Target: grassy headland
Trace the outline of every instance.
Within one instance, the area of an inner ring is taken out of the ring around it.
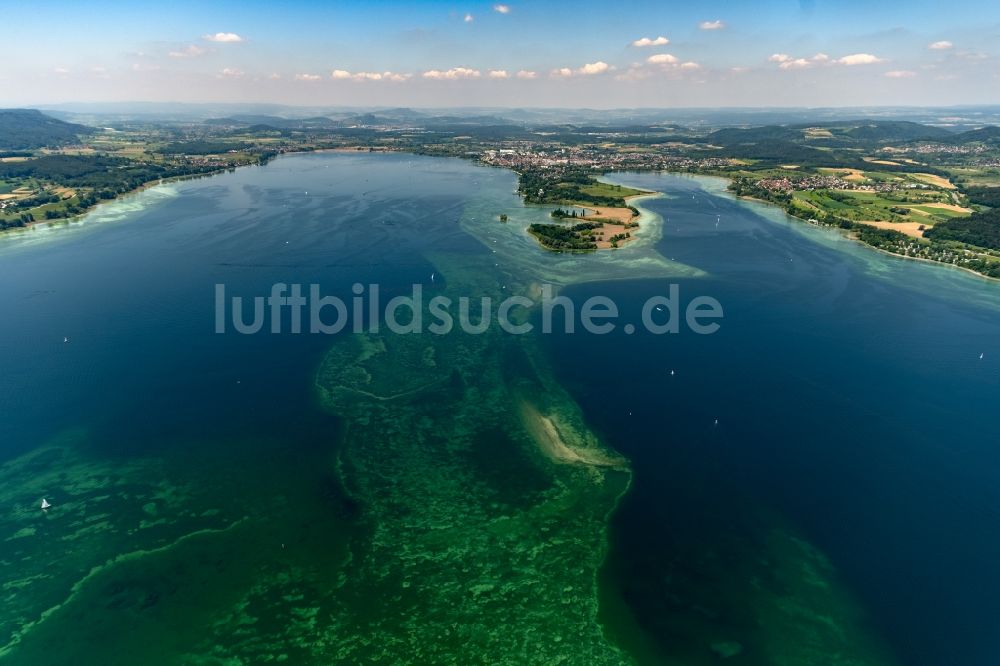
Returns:
[[[550,169],[529,169],[519,172],[519,192],[529,204],[557,204],[561,206],[552,212],[552,217],[560,222],[549,224],[532,224],[528,230],[545,248],[556,251],[588,251],[617,247],[631,240],[633,232],[639,227],[639,210],[628,205],[628,199],[649,193],[638,189],[599,181],[588,169],[567,167]]]

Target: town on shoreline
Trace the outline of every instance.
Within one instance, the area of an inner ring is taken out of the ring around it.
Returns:
[[[678,172],[726,177],[734,194],[775,204],[799,220],[840,229],[856,240],[895,255],[947,264],[992,277],[1000,277],[1000,128],[989,126],[959,133],[908,121],[840,121],[789,126],[722,128],[708,133],[674,126],[542,127],[479,125],[475,119],[428,119],[422,124],[369,114],[360,117],[292,119],[275,117],[220,118],[197,121],[108,121],[106,128],[65,122],[32,110],[0,110],[0,231],[72,219],[102,202],[164,180],[195,177],[266,162],[278,154],[322,150],[389,151],[465,158],[518,173],[518,191],[526,203],[550,207],[551,222],[531,224],[526,230],[546,249],[562,252],[586,252],[625,247],[641,232],[641,216],[628,200],[648,193],[598,180],[600,175],[634,171]]]

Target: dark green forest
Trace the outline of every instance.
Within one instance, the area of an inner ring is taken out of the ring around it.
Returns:
[[[925,237],[935,240],[946,241],[956,241],[980,247],[991,249],[1000,249],[1000,209],[993,209],[982,212],[978,212],[966,218],[956,218],[939,223],[924,233]]]
[[[62,121],[32,109],[0,109],[0,151],[14,151],[51,146],[58,146],[77,143],[80,135],[92,134],[96,129],[81,125]]]

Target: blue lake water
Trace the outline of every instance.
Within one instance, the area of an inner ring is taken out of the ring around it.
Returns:
[[[779,644],[790,603],[819,615],[839,609],[886,660],[906,664],[994,664],[1000,618],[1000,431],[994,411],[1000,402],[1000,285],[955,270],[888,257],[756,203],[734,201],[719,180],[659,174],[618,174],[614,181],[665,193],[641,204],[663,224],[646,245],[588,258],[545,253],[523,232],[524,222],[545,217],[517,200],[514,174],[454,160],[391,155],[316,154],[281,158],[267,166],[155,188],[98,210],[78,225],[0,238],[0,500],[0,560],[7,583],[0,601],[0,662],[29,663],[48,653],[51,663],[133,663],[144,641],[161,641],[158,659],[171,664],[201,641],[228,649],[214,657],[254,654],[225,628],[239,591],[278,561],[311,572],[295,591],[272,594],[268,642],[296,661],[331,662],[308,642],[320,634],[314,623],[298,637],[280,633],[282,607],[313,594],[319,626],[344,583],[337,578],[370,539],[349,500],[352,473],[333,460],[351,420],[321,408],[313,381],[332,339],[321,335],[215,335],[213,285],[224,282],[232,294],[266,295],[274,282],[316,284],[347,299],[352,283],[378,283],[388,298],[415,283],[462,286],[440,257],[463,257],[500,290],[558,275],[564,294],[578,301],[592,295],[610,295],[633,321],[646,298],[679,283],[682,297],[713,296],[726,311],[718,334],[531,336],[597,436],[631,461],[632,484],[610,519],[608,558],[599,573],[599,617],[611,642],[643,663],[712,663],[732,644],[731,663],[778,663],[810,641],[806,628],[794,649]],[[507,470],[513,486],[535,488],[526,462],[487,455],[473,464]],[[361,594],[343,603],[347,614],[392,614]],[[822,575],[794,578],[787,572],[824,563]],[[45,516],[34,507],[43,495],[55,505]],[[489,216],[510,212],[506,226]],[[143,553],[176,553],[147,561]]]

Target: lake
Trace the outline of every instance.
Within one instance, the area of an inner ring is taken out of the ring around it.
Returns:
[[[721,180],[664,174],[616,174],[609,180],[664,193],[641,201],[645,223],[635,244],[592,256],[543,252],[523,230],[548,212],[520,203],[514,174],[458,160],[400,155],[325,153],[281,157],[266,166],[156,187],[99,208],[76,224],[0,237],[0,582],[0,663],[356,663],[361,660],[443,663],[787,663],[992,664],[1000,618],[1000,483],[1000,429],[992,412],[1000,397],[1000,285],[956,270],[887,256],[758,203],[733,200]],[[429,295],[503,298],[551,283],[574,302],[606,295],[634,322],[645,301],[677,284],[684,298],[711,296],[725,309],[717,334],[564,334],[335,335],[215,333],[215,284],[246,298],[266,295],[276,283],[312,285],[349,302],[353,285],[377,284],[386,301],[420,283]],[[586,462],[559,459],[564,445]]]

